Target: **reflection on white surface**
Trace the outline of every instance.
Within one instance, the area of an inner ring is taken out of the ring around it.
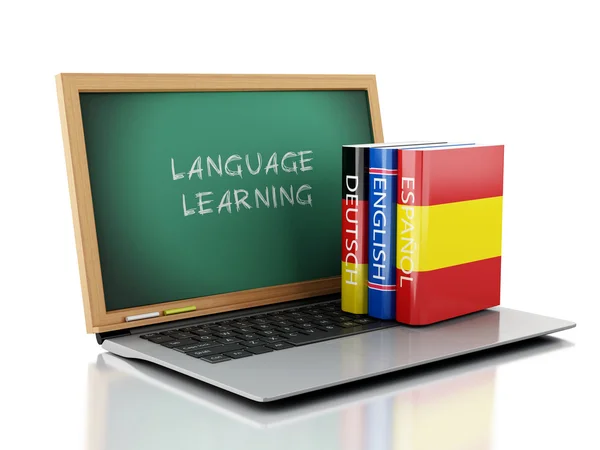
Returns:
[[[567,342],[555,338],[545,337],[495,350],[473,355],[269,404],[258,404],[225,392],[179,374],[148,363],[124,359],[107,353],[99,355],[97,362],[89,366],[88,431],[88,446],[89,450],[152,449],[302,449],[381,450],[385,449],[420,450],[489,449],[493,427],[496,368],[507,362],[569,346]]]

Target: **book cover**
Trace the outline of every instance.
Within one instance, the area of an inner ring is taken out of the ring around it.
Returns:
[[[502,227],[503,175],[504,145],[476,145],[438,146],[399,149],[397,156],[398,175],[397,180],[397,233],[396,282],[397,286],[396,321],[411,325],[426,325],[495,306],[500,304],[501,243]]]
[[[369,253],[368,276],[368,314],[373,317],[386,320],[391,320],[395,319],[396,297],[396,272],[395,268],[396,254],[396,221],[397,163],[397,148],[372,148],[370,152],[369,175]]]

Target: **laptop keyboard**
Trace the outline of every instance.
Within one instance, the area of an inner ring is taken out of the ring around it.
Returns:
[[[257,314],[175,329],[142,335],[141,338],[184,354],[211,363],[219,363],[276,351],[281,351],[295,347],[396,326],[396,322],[379,320],[363,315],[356,315],[341,311],[340,300],[280,310],[263,314]]]

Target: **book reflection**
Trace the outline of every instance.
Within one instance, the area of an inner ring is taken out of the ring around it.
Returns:
[[[483,450],[491,448],[491,436],[493,428],[493,417],[496,368],[492,368],[417,387],[389,396],[377,399],[347,408],[341,412],[341,441],[343,450],[390,450]]]
[[[341,412],[341,441],[343,450],[367,449],[372,450],[394,449],[399,450],[452,450],[487,449],[491,448],[496,367],[480,370],[440,379],[430,383],[415,384],[398,392],[375,398],[347,408]],[[480,345],[492,344],[499,339],[500,316],[485,313],[439,324],[435,327],[411,328],[401,343],[392,341],[382,335],[378,346],[374,349],[370,345],[369,352],[376,351],[376,358],[388,358],[393,351],[411,358],[418,355],[427,357],[430,350],[453,344],[464,339],[464,330],[469,328],[471,321],[486,331],[479,335]],[[351,370],[356,358],[350,358],[343,368]],[[351,349],[358,352],[363,349]]]

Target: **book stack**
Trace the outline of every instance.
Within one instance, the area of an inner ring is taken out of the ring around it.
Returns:
[[[342,291],[342,310],[356,314],[365,314],[385,320],[394,320],[411,325],[425,325],[499,305],[500,301],[500,277],[504,146],[467,143],[410,142],[406,143],[349,145],[343,147],[342,170],[343,174]]]

